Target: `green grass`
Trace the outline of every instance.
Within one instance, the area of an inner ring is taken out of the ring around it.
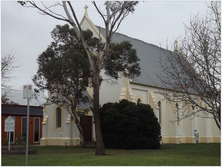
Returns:
[[[63,146],[36,146],[37,150],[37,154],[29,155],[28,162],[28,166],[220,166],[220,144],[211,143],[213,144],[182,144],[176,145],[166,144],[161,146],[161,149],[157,150],[126,150],[110,149],[106,149],[106,156],[95,156],[95,148],[82,148],[71,146],[67,148]],[[2,166],[25,166],[25,155],[2,155]]]

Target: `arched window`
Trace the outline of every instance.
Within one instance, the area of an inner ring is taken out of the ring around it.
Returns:
[[[56,109],[56,128],[61,128],[61,109],[62,108],[58,107]]]
[[[137,104],[141,104],[141,99],[139,98],[138,97]]]
[[[161,102],[159,100],[158,104],[159,110],[159,124],[161,124]]]
[[[176,112],[177,122],[179,126],[179,118],[180,120],[179,115],[179,106],[177,102],[176,105]]]

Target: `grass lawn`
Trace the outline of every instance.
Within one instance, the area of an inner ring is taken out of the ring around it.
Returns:
[[[90,166],[221,166],[220,153],[220,144],[211,143],[213,144],[180,144],[176,145],[166,144],[161,146],[161,149],[157,150],[128,150],[106,149],[106,156],[95,156],[95,148],[82,148],[71,146],[66,148],[63,146],[35,146],[37,149],[37,154],[29,155],[28,162],[29,166]],[[1,164],[3,166],[25,166],[25,155],[2,155]],[[34,148],[31,146],[28,148]]]

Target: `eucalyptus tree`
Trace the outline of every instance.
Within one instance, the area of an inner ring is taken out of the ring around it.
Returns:
[[[57,25],[51,33],[53,41],[43,53],[39,55],[37,60],[38,66],[38,70],[36,75],[34,75],[33,80],[34,84],[37,86],[36,93],[44,92],[46,89],[50,94],[47,99],[47,103],[46,105],[54,103],[64,108],[68,111],[72,118],[75,122],[80,133],[81,146],[85,146],[85,142],[82,128],[80,122],[79,116],[77,109],[79,103],[82,102],[87,103],[91,100],[86,96],[84,96],[83,92],[88,85],[89,78],[91,74],[90,71],[89,61],[88,60],[87,55],[80,41],[76,38],[75,31],[67,25],[61,26]],[[84,36],[90,43],[93,48],[96,44],[96,39],[92,37],[92,33],[85,31]]]
[[[91,84],[90,82],[92,75],[87,55],[80,40],[79,41],[77,37],[73,28],[70,28],[68,24],[63,26],[57,25],[51,33],[53,41],[43,53],[38,57],[37,62],[39,64],[37,74],[33,78],[34,83],[38,89],[35,89],[36,95],[41,92],[48,91],[50,95],[47,99],[47,104],[56,104],[66,109],[70,114],[72,118],[75,122],[80,133],[80,137],[82,146],[85,146],[84,134],[80,123],[79,116],[83,114],[77,111],[78,103],[82,102],[91,104],[91,99],[84,95],[83,91]],[[104,60],[103,66],[106,74],[116,79],[118,78],[118,72],[125,72],[126,67],[131,73],[139,73],[138,65],[137,61],[138,61],[135,50],[131,48],[133,46],[128,42],[125,41],[118,44],[111,43],[110,50],[106,53],[112,55],[108,58]],[[100,43],[98,38],[93,37],[93,33],[89,30],[84,31],[84,37],[87,41],[90,47],[96,51]],[[100,82],[102,82],[102,77],[100,77]]]
[[[90,103],[90,99],[89,99],[82,93],[91,83],[92,73],[88,59],[87,54],[81,42],[77,37],[73,28],[70,28],[67,24],[63,26],[57,25],[55,29],[51,33],[53,41],[43,53],[38,57],[37,61],[39,65],[37,73],[33,78],[33,81],[38,88],[35,93],[46,90],[50,92],[50,96],[48,99],[48,104],[55,103],[67,110],[75,121],[81,136],[81,142],[83,146],[85,146],[85,142],[83,133],[79,118],[79,114],[77,110],[77,106],[79,102]],[[121,73],[126,76],[130,73],[133,75],[140,75],[140,70],[138,62],[139,60],[136,54],[136,50],[132,48],[130,42],[124,41],[117,44],[112,42],[108,51],[107,52],[108,57],[105,58],[103,62],[103,68],[106,74],[112,78],[116,79],[120,76],[119,73]],[[90,48],[96,52],[101,44],[98,38],[93,37],[93,33],[89,30],[85,30],[87,31],[83,31],[84,37],[87,41]],[[103,79],[100,75],[99,84],[103,83]]]
[[[93,99],[93,111],[95,123],[96,141],[96,155],[105,155],[105,150],[103,140],[101,132],[100,118],[99,111],[99,82],[100,74],[102,67],[104,57],[107,57],[107,52],[109,48],[112,36],[119,27],[121,23],[129,14],[134,12],[134,7],[139,3],[135,1],[107,1],[104,3],[105,9],[105,13],[103,13],[103,10],[98,7],[95,1],[91,1],[96,10],[101,17],[104,23],[105,29],[106,30],[105,37],[106,42],[100,45],[95,56],[94,50],[90,48],[88,43],[83,34],[83,31],[77,17],[75,12],[74,5],[72,5],[70,1],[62,1],[61,3],[57,2],[53,5],[47,6],[42,2],[40,5],[33,1],[17,1],[22,5],[28,7],[34,8],[46,15],[50,16],[55,19],[64,21],[70,24],[73,28],[76,34],[78,39],[81,40],[83,46],[87,54],[90,65],[90,68],[92,72]],[[64,9],[66,16],[55,12],[52,8],[56,6],[60,6]]]

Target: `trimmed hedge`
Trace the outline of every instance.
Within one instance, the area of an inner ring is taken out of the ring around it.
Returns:
[[[126,100],[123,100],[118,103],[105,103],[101,109],[100,107],[101,127],[104,143],[106,148],[129,149],[156,149],[160,148],[161,132],[160,126],[156,117],[154,114],[153,110],[150,105],[141,104],[137,104],[130,102]]]

